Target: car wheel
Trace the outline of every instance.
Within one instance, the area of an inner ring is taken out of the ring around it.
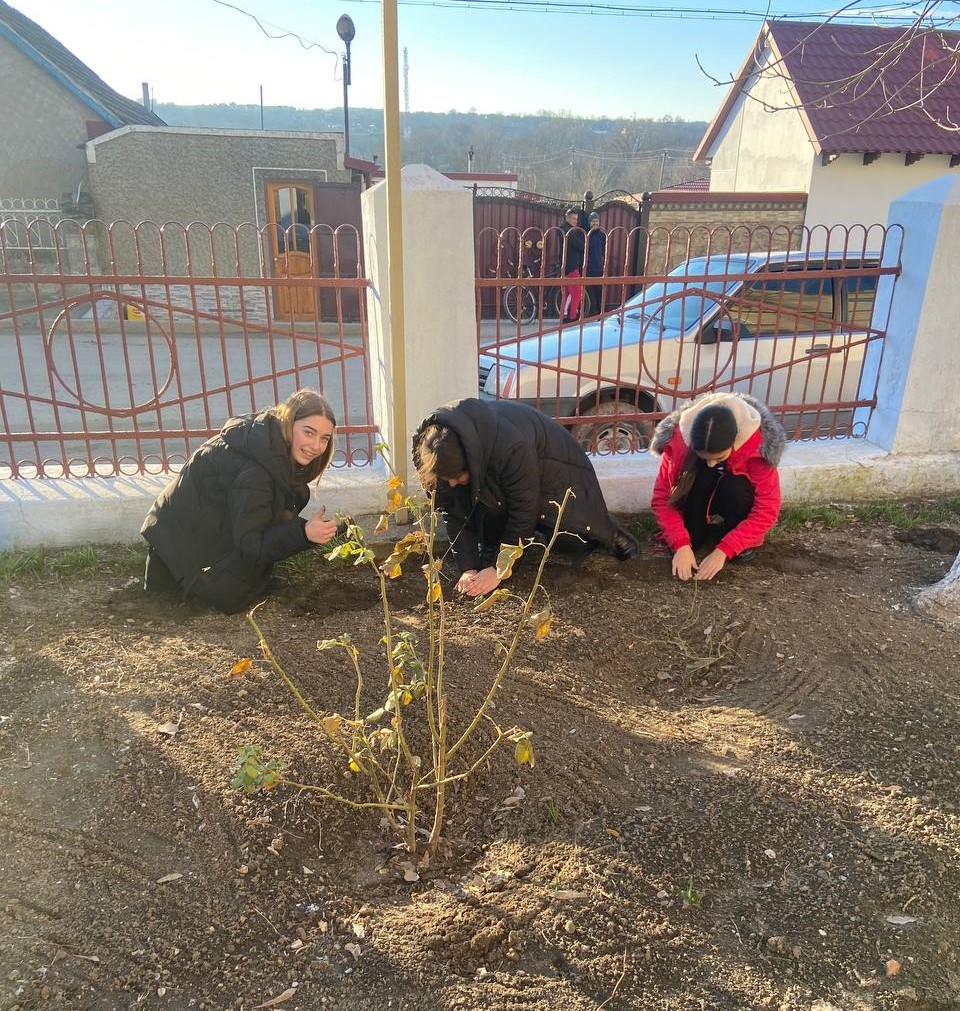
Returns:
[[[617,401],[611,399],[601,401],[581,414],[582,422],[572,427],[571,432],[586,452],[601,455],[610,455],[634,452],[648,449],[655,429],[655,422],[643,420],[633,421],[626,419],[599,421],[586,420],[592,417],[614,414]],[[633,410],[634,406],[628,402],[621,402],[621,410]]]

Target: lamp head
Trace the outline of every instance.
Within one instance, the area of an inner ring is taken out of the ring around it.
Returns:
[[[349,45],[355,37],[355,26],[350,16],[344,13],[338,20],[336,26],[336,30],[339,37],[343,42]]]

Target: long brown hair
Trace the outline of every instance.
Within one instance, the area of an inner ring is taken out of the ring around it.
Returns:
[[[309,389],[301,389],[296,391],[285,401],[272,410],[280,422],[282,433],[289,449],[292,449],[294,423],[305,418],[318,415],[331,422],[335,429],[337,422],[332,407],[320,393]],[[324,452],[303,469],[295,465],[291,456],[291,474],[297,484],[307,484],[320,476],[329,464],[334,452],[335,437],[332,435]]]
[[[414,449],[414,461],[422,487],[428,492],[435,491],[438,480],[459,477],[463,472],[468,470],[467,460],[461,441],[455,432],[447,426],[438,424],[430,424],[422,431]]]

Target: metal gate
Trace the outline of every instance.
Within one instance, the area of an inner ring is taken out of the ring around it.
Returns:
[[[372,460],[374,436],[370,404],[365,291],[369,282],[362,276],[359,231],[350,226],[310,228],[306,250],[307,272],[299,277],[273,276],[272,263],[279,239],[275,228],[168,223],[164,225],[61,221],[53,231],[53,251],[8,249],[3,228],[0,236],[0,477],[94,476],[162,472],[178,466],[229,417],[274,405],[300,386],[318,389],[330,400],[339,422],[334,466],[360,466]],[[307,313],[282,312],[282,306],[309,306]]]
[[[748,392],[769,405],[782,419],[792,439],[862,436],[876,401],[877,364],[883,345],[894,281],[900,270],[901,229],[881,225],[807,229],[788,225],[746,228],[613,229],[606,234],[607,252],[602,276],[576,278],[518,274],[505,252],[518,244],[557,244],[556,227],[482,232],[477,241],[501,253],[492,276],[476,276],[478,304],[490,306],[488,319],[478,313],[481,396],[525,400],[567,425],[590,452],[617,453],[646,449],[657,420],[707,391]],[[596,311],[605,298],[592,299],[593,309],[564,324],[557,318],[558,294],[566,288],[605,289],[607,311]],[[633,255],[647,266],[641,275],[629,270]],[[608,254],[613,243],[626,253],[615,259]]]

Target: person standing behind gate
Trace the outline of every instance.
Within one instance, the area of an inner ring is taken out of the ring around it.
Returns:
[[[575,207],[569,207],[565,214],[565,220],[561,227],[561,276],[579,280],[582,276],[585,253],[585,235],[580,223],[580,211]],[[583,287],[580,283],[565,285],[562,292],[561,311],[561,323],[572,322],[579,318]]]
[[[600,215],[594,210],[588,217],[588,231],[586,237],[587,252],[586,257],[586,272],[588,277],[604,277],[606,264],[606,247],[607,237],[605,232],[600,226]],[[587,290],[589,299],[590,315],[601,315],[604,310],[604,297],[605,287],[601,285],[590,285]]]
[[[650,449],[662,457],[650,504],[669,548],[673,551],[672,574],[681,580],[715,578],[729,559],[749,560],[779,516],[781,497],[777,467],[787,438],[783,427],[765,405],[747,394],[709,393],[659,422]],[[707,545],[713,549],[698,562],[696,552]]]
[[[309,504],[309,483],[320,477],[333,456],[335,417],[327,400],[312,390],[298,390],[282,404],[258,413],[230,419],[220,433],[201,445],[173,481],[157,497],[140,530],[149,545],[144,584],[145,591],[174,591],[229,613],[242,609],[270,591],[272,563],[333,539],[338,522],[326,518],[324,508],[305,521],[298,514]]]
[[[569,430],[530,405],[512,401],[482,401],[471,397],[439,409],[423,421],[413,440],[413,457],[423,489],[435,494],[436,507],[444,519],[453,555],[461,572],[456,588],[471,597],[492,592],[500,583],[494,563],[502,543],[515,545],[539,534],[549,537],[556,521],[557,507],[569,487],[574,492],[561,517],[561,531],[571,536],[559,539],[558,545],[584,554],[601,547],[622,561],[638,554],[637,540],[609,513],[592,464]]]

